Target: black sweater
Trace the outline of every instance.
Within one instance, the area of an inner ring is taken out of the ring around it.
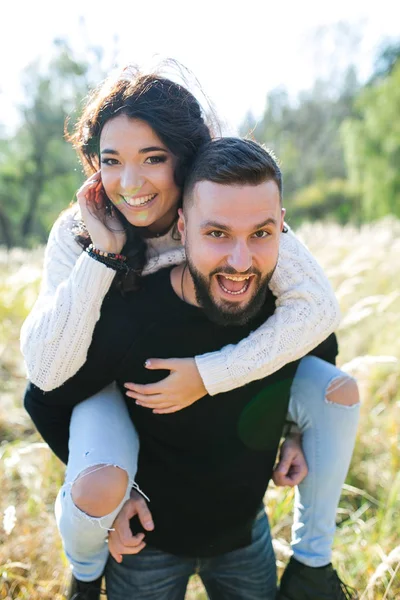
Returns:
[[[206,396],[182,411],[165,415],[156,415],[127,398],[128,409],[140,437],[140,447],[137,483],[150,498],[155,530],[145,535],[147,543],[168,552],[189,556],[211,556],[249,545],[253,520],[260,505],[271,475],[287,411],[291,384],[297,367],[297,360],[268,377],[215,397]],[[229,343],[236,343],[265,321],[275,308],[274,297],[270,294],[262,311],[249,325],[238,327],[220,327],[209,321],[201,309],[183,302],[175,293],[170,282],[170,268],[143,279],[142,290],[123,296],[113,290],[106,297],[85,364],[74,377],[52,392],[44,393],[30,383],[25,394],[25,405],[41,434],[60,458],[66,462],[69,419],[74,406],[115,380],[124,394],[123,384],[128,381],[147,383],[159,380],[166,376],[166,371],[151,371],[144,368],[146,358],[188,357],[219,349]],[[334,362],[337,351],[336,339],[332,336],[315,354]]]

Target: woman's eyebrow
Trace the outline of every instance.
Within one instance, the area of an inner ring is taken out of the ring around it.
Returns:
[[[139,153],[146,153],[155,151],[159,151],[168,152],[168,151],[166,148],[157,146],[151,146],[149,147],[143,148],[139,150]]]
[[[161,151],[167,153],[168,151],[166,148],[157,146],[151,146],[149,147],[141,148],[138,152],[139,154],[143,154],[155,151]],[[106,148],[101,150],[101,154],[104,154],[119,155],[119,152],[116,150],[108,148]]]
[[[119,155],[119,152],[115,150],[106,148],[100,151],[101,154],[106,154]]]

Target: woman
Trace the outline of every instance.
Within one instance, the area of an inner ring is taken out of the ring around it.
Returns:
[[[70,140],[74,144],[89,178],[78,192],[78,204],[62,214],[52,229],[46,251],[43,283],[39,299],[22,328],[21,343],[29,377],[36,387],[48,391],[61,385],[83,365],[104,298],[111,285],[117,285],[122,293],[135,289],[140,282],[140,277],[169,264],[183,262],[184,254],[174,230],[184,179],[197,151],[211,136],[198,101],[184,87],[155,75],[140,75],[126,69],[117,81],[107,82],[92,94]],[[151,356],[150,367],[171,369],[171,375],[150,391],[133,385],[129,394],[145,406],[151,406],[157,393],[163,400],[156,410],[163,412],[177,410],[209,393],[214,395],[263,377],[305,354],[328,336],[338,323],[339,313],[330,285],[315,260],[290,231],[281,236],[280,259],[270,286],[277,298],[277,311],[265,324],[236,346],[198,357],[157,363]],[[137,454],[133,457],[132,449],[138,446],[136,434],[127,414],[124,399],[111,387],[75,408],[72,414],[66,482],[57,499],[57,517],[66,553],[72,565],[77,589],[85,589],[84,583],[98,581],[109,553],[104,542],[115,518],[134,484]],[[305,492],[312,495],[302,503],[316,507],[328,523],[319,558],[312,547],[313,531],[297,539],[297,556],[318,566],[329,564],[335,509],[352,452],[357,421],[357,410],[329,412],[330,406],[325,397],[331,381],[343,381],[341,401],[331,397],[331,404],[346,404],[351,387],[343,374],[332,365],[308,357],[302,361],[293,388],[291,411],[303,434],[307,461],[312,467]],[[53,410],[55,422],[63,417],[67,436],[70,414],[57,406],[51,407],[51,393],[43,395],[36,389],[26,397],[26,406],[40,431],[41,399],[46,398],[45,411]],[[61,458],[67,459],[66,439],[53,439],[49,433],[43,437]],[[331,447],[327,453],[320,435],[317,439],[310,414],[321,427],[325,420]],[[308,515],[299,508],[295,525],[306,528]],[[334,470],[329,472],[330,493],[328,500],[322,492],[325,488],[326,464]],[[344,427],[348,428],[345,442],[340,442]]]

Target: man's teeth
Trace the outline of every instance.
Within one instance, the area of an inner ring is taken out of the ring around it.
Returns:
[[[250,280],[251,276],[228,276],[224,275],[219,277],[219,283],[224,292],[225,292],[231,295],[238,295],[242,294],[246,292],[250,284]],[[235,290],[235,291],[227,289],[224,285],[221,279],[221,277],[234,281],[244,282],[244,283],[243,287],[239,290]]]
[[[139,206],[143,205],[147,203],[155,198],[156,194],[150,194],[152,195],[148,195],[136,198],[130,198],[123,196],[124,201],[131,206]]]
[[[232,295],[238,295],[244,293],[247,289],[247,285],[242,288],[241,290],[237,291],[231,291],[226,288],[225,287],[222,283],[221,286],[224,291],[224,292],[228,293]]]

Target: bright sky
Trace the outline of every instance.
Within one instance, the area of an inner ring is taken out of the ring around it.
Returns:
[[[268,0],[248,0],[236,3],[232,0],[127,0],[87,2],[83,0],[66,0],[62,3],[55,0],[22,0],[8,3],[2,15],[2,33],[0,40],[0,123],[14,122],[15,117],[11,107],[20,99],[19,79],[21,69],[39,55],[49,55],[52,40],[57,37],[68,37],[73,48],[82,48],[89,44],[100,45],[111,52],[118,35],[118,63],[144,61],[155,54],[176,58],[192,70],[216,106],[220,115],[235,129],[249,108],[257,115],[262,113],[267,92],[278,86],[285,86],[292,95],[310,86],[317,75],[323,75],[348,62],[355,61],[363,78],[368,76],[377,47],[386,38],[400,38],[400,3],[390,0],[339,0],[329,3],[306,0],[299,1],[277,0],[274,4]],[[316,38],[316,28],[326,28],[339,21],[344,21],[360,34],[359,43],[352,46],[347,35],[334,39],[332,32]],[[80,25],[80,17],[84,17],[85,25]]]

